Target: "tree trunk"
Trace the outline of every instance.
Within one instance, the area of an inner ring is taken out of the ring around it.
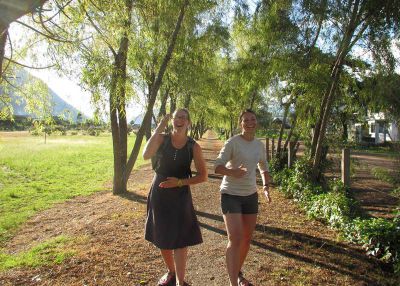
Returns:
[[[189,109],[191,99],[191,95],[190,93],[185,96],[184,104],[184,108]]]
[[[319,138],[320,131],[322,118],[323,118],[324,110],[328,96],[325,92],[320,108],[319,115],[319,116],[315,126],[314,129],[311,147],[310,148],[310,157],[313,158],[314,158],[316,150],[318,138]]]
[[[257,95],[257,91],[255,89],[252,93],[250,100],[250,107],[248,108],[253,109],[254,105]]]
[[[293,131],[296,125],[297,119],[296,113],[293,118],[291,127],[286,140],[284,144],[283,150],[286,150],[289,143],[293,134]]]
[[[354,34],[354,32],[357,26],[356,20],[359,19],[358,14],[359,4],[360,0],[356,0],[353,7],[352,14],[349,24],[347,28],[340,46],[338,50],[334,66],[333,66],[331,74],[331,81],[330,86],[324,97],[325,106],[322,106],[321,111],[323,111],[323,116],[319,118],[320,126],[317,130],[317,125],[316,127],[313,139],[313,145],[314,143],[314,137],[315,139],[318,132],[318,136],[315,143],[316,144],[312,170],[314,180],[318,179],[322,155],[322,149],[325,137],[327,123],[329,119],[331,111],[331,107],[334,100],[334,96],[343,64],[345,58],[349,52],[351,40]]]
[[[147,100],[150,101],[150,89],[151,91],[153,84],[154,86],[155,79],[155,75],[153,71],[152,71],[150,75],[146,76],[149,78],[148,85],[148,90],[149,92]],[[146,140],[150,140],[149,139],[151,136],[151,120],[153,119],[150,119],[150,124],[147,125],[145,130],[145,134]],[[153,118],[154,115],[152,110],[151,116],[149,117]],[[143,125],[143,122],[142,123]]]
[[[27,14],[35,12],[36,9],[44,4],[47,0],[12,0],[7,1],[0,1],[0,34],[2,34],[5,29],[7,29],[9,24],[10,24],[19,18]]]
[[[127,56],[129,45],[129,41],[127,33],[131,23],[132,4],[133,0],[126,0],[125,5],[128,12],[128,19],[125,24],[126,31],[120,41],[118,53],[115,56],[111,81],[110,92],[110,115],[112,134],[113,145],[114,165],[113,194],[121,194],[127,192],[127,185],[124,176],[127,158],[127,126],[125,106],[126,106],[126,76]]]
[[[277,147],[276,156],[279,158],[281,154],[281,144],[284,130],[287,117],[290,105],[290,103],[286,103],[285,105],[284,114],[282,122],[278,139],[277,143]]]
[[[157,94],[162,82],[163,76],[166,70],[168,64],[172,56],[172,53],[174,49],[178,34],[180,30],[181,26],[185,13],[186,8],[189,4],[189,0],[185,0],[181,8],[179,16],[174,30],[165,56],[161,65],[155,82],[150,91],[150,93],[148,105],[142,124],[137,133],[135,143],[129,158],[126,169],[124,174],[125,185],[133,168],[135,163],[142,144],[143,137],[147,126],[151,124],[151,116],[153,112],[153,109]]]
[[[176,98],[175,96],[171,94],[170,97],[170,113],[171,115],[175,112],[176,108]]]
[[[5,48],[8,32],[8,27],[4,27],[0,26],[1,31],[3,31],[0,36],[0,83],[2,82],[3,76],[3,61],[5,53]]]
[[[190,133],[190,137],[191,137],[197,140],[198,139],[197,135],[198,135],[199,124],[198,120],[197,122],[192,124]]]
[[[347,142],[348,140],[348,128],[347,124],[346,115],[343,113],[340,114],[340,119],[342,126],[342,140],[343,142]]]
[[[158,120],[161,120],[166,114],[166,105],[169,94],[169,88],[167,88],[164,93],[161,99],[161,104],[158,116]]]

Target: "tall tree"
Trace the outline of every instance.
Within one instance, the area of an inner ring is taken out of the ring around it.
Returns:
[[[153,111],[153,107],[165,72],[168,64],[172,56],[175,45],[182,23],[187,7],[189,4],[189,0],[184,0],[182,4],[176,24],[173,32],[171,36],[169,44],[157,74],[156,79],[149,92],[149,99],[147,109],[144,116],[142,124],[137,133],[135,143],[128,161],[126,164],[126,168],[122,178],[126,187],[127,182],[130,174],[133,168],[140,150],[141,144],[146,131],[151,122]]]
[[[330,21],[335,24],[335,34],[333,39],[338,39],[336,46],[335,59],[331,69],[330,76],[329,85],[324,94],[320,110],[320,114],[316,125],[311,153],[313,156],[313,174],[314,178],[318,178],[326,130],[340,77],[345,61],[353,47],[362,40],[369,42],[371,49],[380,50],[382,55],[386,55],[390,54],[390,47],[387,40],[389,38],[398,31],[400,20],[400,1],[350,0],[346,1],[334,1],[330,2]],[[380,58],[379,53],[375,53],[376,58]],[[389,61],[393,62],[390,56]]]

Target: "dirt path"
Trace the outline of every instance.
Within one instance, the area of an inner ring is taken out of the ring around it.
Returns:
[[[156,285],[156,281],[166,271],[157,250],[143,239],[143,230],[146,208],[146,198],[153,173],[148,165],[133,173],[129,183],[129,193],[126,197],[114,196],[108,191],[97,193],[88,197],[79,197],[42,212],[28,221],[7,245],[7,250],[14,253],[28,248],[42,241],[62,234],[74,238],[69,247],[75,251],[75,255],[60,265],[41,267],[35,269],[27,268],[11,270],[0,274],[0,285]],[[338,241],[337,234],[318,222],[308,220],[293,202],[284,198],[277,190],[272,190],[272,203],[268,204],[261,196],[260,203],[260,213],[256,230],[244,271],[246,275],[256,286],[279,285],[397,285],[394,281],[390,283],[389,274],[382,271],[377,262],[366,257],[361,249]],[[218,188],[221,178],[210,172],[210,177],[207,183],[192,187],[193,197],[199,220],[201,224],[204,243],[190,249],[189,255],[187,279],[193,286],[213,285],[218,286],[228,285],[224,256],[226,244],[226,234],[219,206],[219,195]],[[222,143],[215,138],[210,137],[199,141],[210,169]]]
[[[352,180],[351,190],[354,196],[357,200],[361,209],[369,215],[374,217],[393,218],[393,211],[400,206],[400,198],[391,193],[394,187],[390,184],[381,180],[377,180],[372,173],[373,168],[379,168],[390,171],[396,170],[400,167],[395,159],[388,156],[377,154],[372,155],[364,152],[352,152],[352,156],[356,163],[356,171]]]

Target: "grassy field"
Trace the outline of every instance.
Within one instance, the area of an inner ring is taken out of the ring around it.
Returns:
[[[31,216],[41,210],[51,207],[54,203],[61,202],[76,196],[87,195],[97,191],[106,190],[105,183],[112,180],[113,159],[111,135],[105,135],[96,137],[88,136],[51,136],[47,138],[47,144],[44,143],[44,138],[31,136],[27,133],[0,133],[0,245],[24,222]],[[135,136],[129,136],[129,146],[133,146]],[[135,167],[140,166],[144,161],[139,157]]]

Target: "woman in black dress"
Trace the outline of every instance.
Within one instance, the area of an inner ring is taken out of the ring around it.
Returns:
[[[171,122],[173,128],[171,134],[163,134],[170,118],[169,114],[163,118],[146,145],[143,154],[144,159],[152,159],[155,174],[148,197],[145,239],[153,243],[160,250],[168,271],[159,281],[157,285],[187,285],[184,280],[187,256],[187,247],[202,243],[202,237],[192,201],[190,185],[207,181],[207,171],[201,148],[193,139],[187,136],[187,131],[190,125],[190,116],[187,109],[178,109],[173,115]],[[193,158],[197,172],[192,178],[190,166]]]

